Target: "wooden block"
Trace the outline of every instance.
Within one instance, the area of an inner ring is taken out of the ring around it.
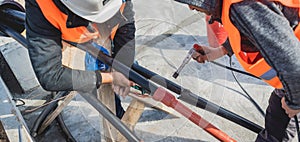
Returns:
[[[141,93],[137,90],[133,89],[131,89],[131,93],[130,91],[129,96],[133,98],[138,100],[146,105],[146,106],[151,107],[158,110],[162,111],[171,115],[176,118],[178,118],[182,115],[178,113],[178,112],[171,108],[166,106],[163,104],[159,102],[152,99],[150,95],[146,94],[145,95],[139,94]]]
[[[133,131],[133,130],[135,126],[142,114],[144,110],[145,106],[145,104],[136,99],[133,99],[127,109],[124,115],[121,120],[125,123],[125,125],[129,127],[129,129]],[[119,131],[117,135],[116,141],[121,142],[126,142],[127,140]]]

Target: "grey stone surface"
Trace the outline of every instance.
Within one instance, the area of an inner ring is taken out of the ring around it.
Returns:
[[[7,61],[7,62],[14,73],[14,74],[25,92],[28,91],[29,91],[39,86],[39,84],[36,78],[32,68],[27,49],[15,41],[12,41],[10,39],[6,41],[7,43],[4,44],[0,46],[0,50]],[[11,41],[12,42],[10,42],[7,41]]]
[[[3,127],[6,133],[8,140],[13,142],[17,141],[30,142],[34,142],[29,133],[29,130],[19,110],[15,105],[16,105],[12,98],[11,94],[7,88],[1,77],[0,78],[0,93],[1,91],[0,100],[0,109],[1,107],[0,116],[0,120]]]
[[[187,6],[179,4],[170,0],[154,0],[150,1],[142,0],[133,1],[136,14],[136,25],[137,29],[136,36],[136,60],[143,66],[181,85],[202,97],[215,103],[252,121],[262,126],[264,123],[264,119],[246,97],[233,78],[231,72],[210,63],[199,64],[194,61],[189,62],[176,80],[172,78],[172,74],[179,66],[189,50],[194,43],[207,44],[206,30],[204,16],[205,15],[190,11]],[[146,142],[159,141],[183,141],[181,142],[189,141],[193,142],[200,141],[217,141],[216,139],[183,117],[175,118],[169,115],[150,108],[146,108],[134,131],[138,136]],[[81,141],[100,141],[101,134],[100,117],[96,111],[81,98],[78,95],[63,112],[65,121],[69,128],[75,130],[71,133]],[[199,114],[204,118],[238,141],[246,142],[255,140],[256,134],[240,126],[206,111],[187,104],[187,106]],[[240,74],[236,74],[237,78],[247,91],[262,108],[264,111],[267,106],[267,101],[272,88],[260,81]],[[10,39],[0,38],[0,45],[13,41]],[[216,61],[228,65],[228,56]],[[128,97],[122,100],[124,107],[128,106],[130,99]],[[233,67],[241,69],[237,61],[233,58]],[[24,80],[24,83],[32,79],[25,79],[33,74],[20,78]],[[11,56],[16,67],[19,60]],[[6,48],[15,45],[15,43],[10,43],[5,46]],[[38,105],[43,102],[32,102],[31,105]],[[55,135],[47,135],[51,139],[55,138]],[[31,100],[39,100],[38,97]],[[29,102],[32,97],[28,97]],[[14,50],[20,50],[15,47]]]

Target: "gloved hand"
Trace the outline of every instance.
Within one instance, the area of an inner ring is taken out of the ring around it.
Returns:
[[[113,85],[113,88],[115,93],[123,97],[127,96],[130,90],[130,87],[134,85],[134,83],[133,82],[128,80],[124,75],[119,72],[115,71],[113,71],[112,73],[113,83],[112,81]]]
[[[226,49],[222,46],[214,48],[212,47],[205,46],[201,46],[197,44],[194,44],[193,48],[198,52],[194,52],[194,54],[192,56],[193,59],[200,63],[205,63],[205,61],[212,61],[221,57],[226,54],[227,54],[227,53]]]

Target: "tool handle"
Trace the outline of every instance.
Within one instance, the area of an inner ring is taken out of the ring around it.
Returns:
[[[173,72],[175,73],[171,76],[174,77],[176,79],[177,78],[179,74],[185,66],[191,59],[193,52],[194,52],[196,51],[192,48],[193,49],[190,49],[187,55],[184,59],[182,63],[176,71],[177,72]]]
[[[172,108],[183,115],[184,116],[207,132],[219,140],[225,142],[236,142],[236,140],[235,140],[227,135],[227,134],[223,132],[207,121],[200,116],[184,105],[180,102],[170,93],[163,88],[159,86],[152,96],[154,100],[161,102],[167,106]]]
[[[197,44],[194,44],[193,47],[194,50],[202,55],[205,55],[206,54],[201,46]]]

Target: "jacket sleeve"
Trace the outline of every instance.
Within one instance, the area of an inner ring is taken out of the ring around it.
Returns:
[[[300,43],[294,34],[293,29],[292,22],[295,18],[298,25],[299,19],[300,19],[296,11],[291,12],[296,9],[286,9],[280,13],[275,13],[272,9],[261,3],[256,1],[244,1],[239,3],[233,4],[230,10],[230,18],[233,23],[239,30],[243,34],[250,40],[255,47],[257,47],[269,65],[275,69],[282,83],[283,83],[284,89],[287,93],[286,98],[288,101],[287,103],[291,109],[300,109]],[[288,19],[284,11],[289,11],[292,13],[296,13],[293,17],[290,13]]]
[[[35,73],[41,85],[45,90],[52,91],[78,91],[87,92],[92,90],[96,88],[96,82],[97,80],[96,73],[91,71],[87,71],[73,70],[69,68],[63,66],[61,61],[62,57],[62,53],[61,46],[62,48],[61,37],[61,32],[49,23],[45,18],[41,12],[36,2],[32,0],[28,0],[26,3],[26,33],[28,44],[28,48],[31,62]]]
[[[119,25],[119,27],[113,40],[114,48],[114,52],[113,57],[119,61],[130,67],[133,64],[135,55],[135,31],[136,31],[134,19],[134,15],[133,6],[131,1],[127,1],[126,4],[123,14],[124,18],[123,19]]]

